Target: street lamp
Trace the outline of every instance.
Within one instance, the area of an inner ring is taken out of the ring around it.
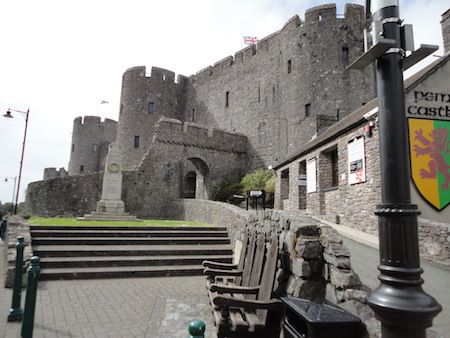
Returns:
[[[14,200],[16,185],[17,176],[13,177],[7,177],[3,180],[6,182],[8,182],[8,179],[14,179],[13,193],[12,197],[11,214],[12,215],[13,215],[14,207],[15,203],[14,205]]]
[[[16,110],[12,109],[8,109],[6,113],[7,114],[2,115],[6,118],[13,118],[12,112],[20,113],[25,115],[25,125],[23,141],[22,148],[20,164],[16,194],[13,213],[14,215],[17,214],[18,199],[19,197],[21,179],[23,163],[24,154],[25,148],[27,131],[29,114],[29,108],[26,112],[24,111]]]
[[[412,42],[412,27],[407,25],[402,26],[402,21],[399,17],[399,0],[377,0],[372,2],[366,0],[366,9],[369,13],[371,7],[373,15],[372,34],[373,46],[348,68],[353,69],[363,69],[374,61],[376,73],[379,114],[380,144],[381,204],[377,205],[375,213],[378,217],[379,225],[380,258],[379,271],[380,285],[368,295],[367,301],[375,313],[376,318],[381,321],[382,338],[426,338],[426,328],[432,326],[433,319],[442,309],[439,303],[422,289],[423,280],[421,276],[423,271],[420,266],[418,239],[417,218],[420,213],[415,205],[411,204],[409,180],[408,146],[407,141],[403,76],[403,71],[419,61],[436,50],[437,46],[423,45],[415,51]],[[412,51],[410,55],[406,57],[406,51]]]

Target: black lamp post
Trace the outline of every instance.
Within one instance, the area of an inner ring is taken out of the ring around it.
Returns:
[[[418,240],[417,217],[420,213],[415,205],[411,205],[410,192],[410,180],[403,80],[403,61],[405,54],[402,38],[403,33],[399,16],[398,0],[380,0],[372,2],[373,21],[380,23],[382,37],[396,41],[384,54],[375,61],[379,110],[382,203],[377,206],[375,213],[379,218],[380,261],[379,270],[380,286],[369,295],[368,301],[382,325],[382,338],[426,338],[425,330],[432,325],[432,320],[442,309],[435,299],[423,291],[421,275],[423,271],[420,267]]]
[[[15,112],[20,113],[25,115],[25,127],[23,140],[21,156],[19,173],[15,200],[13,215],[17,214],[18,199],[19,197],[21,178],[23,165],[23,161],[25,148],[27,132],[29,113],[29,108],[26,112],[24,111],[16,110],[12,109],[8,109],[8,111],[3,116],[6,118],[13,118],[13,116],[10,112]]]
[[[4,181],[7,182],[8,182],[8,179],[13,179],[14,181],[13,192],[12,199],[11,210],[11,214],[12,216],[14,211],[14,207],[15,203],[14,205],[15,192],[16,186],[17,176],[13,177],[6,177]]]

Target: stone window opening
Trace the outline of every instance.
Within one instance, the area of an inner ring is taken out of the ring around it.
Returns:
[[[322,15],[319,14],[318,19],[318,21],[322,21]]]
[[[258,92],[257,90],[258,98],[258,103],[260,103],[261,99],[261,93],[260,86],[258,86]]]
[[[282,171],[281,172],[281,185],[280,189],[281,195],[281,201],[289,199],[289,168]]]
[[[229,107],[229,96],[230,92],[228,91],[226,91],[225,96],[225,106],[226,108]]]
[[[339,183],[338,157],[338,152],[337,145],[333,147],[328,149],[322,152],[321,155],[320,173],[321,177],[321,187],[324,189],[330,189],[338,187]]]
[[[73,153],[75,148],[75,144],[72,144],[71,152]]]
[[[300,162],[299,161],[298,182],[298,187],[299,191],[298,198],[298,206],[299,210],[306,209],[306,193],[307,195],[306,186],[307,182],[306,167],[306,161],[304,160]]]
[[[94,153],[97,152],[98,148],[98,144],[94,143],[92,149],[92,150]]]
[[[150,114],[155,112],[155,103],[153,102],[149,102],[148,105],[148,113]]]
[[[123,111],[124,104],[121,104],[120,106],[120,110],[119,115],[122,115]]]
[[[290,74],[292,70],[292,62],[290,58],[287,62],[287,73]]]
[[[342,65],[347,65],[349,62],[349,48],[347,46],[343,46],[341,50],[341,61]]]
[[[82,165],[80,165],[80,174],[83,174],[84,172],[84,166]]]
[[[134,148],[139,148],[139,136],[134,136]]]
[[[162,75],[162,80],[165,81],[166,79],[166,75]]]
[[[305,117],[309,117],[311,113],[311,103],[307,103],[306,105],[305,103],[305,110],[304,108],[305,113]]]
[[[194,122],[195,122],[195,108],[192,109],[191,121]]]

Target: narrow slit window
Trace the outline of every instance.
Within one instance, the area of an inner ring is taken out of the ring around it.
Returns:
[[[258,86],[258,104],[261,100],[261,93],[260,86]]]
[[[153,102],[149,102],[148,105],[148,111],[149,115],[150,113],[154,113],[155,111],[155,103]]]
[[[98,144],[93,144],[92,150],[93,152],[97,152],[98,148]]]
[[[225,107],[229,107],[229,92],[228,90],[225,94]]]
[[[309,117],[311,113],[311,104],[309,103],[305,105],[305,117]]]
[[[75,144],[72,144],[71,152],[73,153],[75,148]]]
[[[343,65],[347,65],[349,62],[349,48],[345,46],[343,46],[341,52],[341,61]]]
[[[84,172],[84,167],[82,164],[80,167],[80,174],[83,174]]]
[[[134,136],[134,148],[139,148],[139,136]]]
[[[287,62],[287,73],[290,74],[292,70],[292,62],[290,58]]]
[[[195,122],[195,108],[192,109],[192,114],[191,118],[192,122]]]

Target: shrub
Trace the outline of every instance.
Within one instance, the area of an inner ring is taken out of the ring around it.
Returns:
[[[264,169],[259,169],[254,172],[248,174],[241,180],[241,184],[243,188],[243,192],[250,190],[267,190],[266,187],[267,183],[273,180],[273,190],[268,192],[274,192],[274,182],[275,177],[272,171]],[[268,187],[272,189],[269,185]]]

